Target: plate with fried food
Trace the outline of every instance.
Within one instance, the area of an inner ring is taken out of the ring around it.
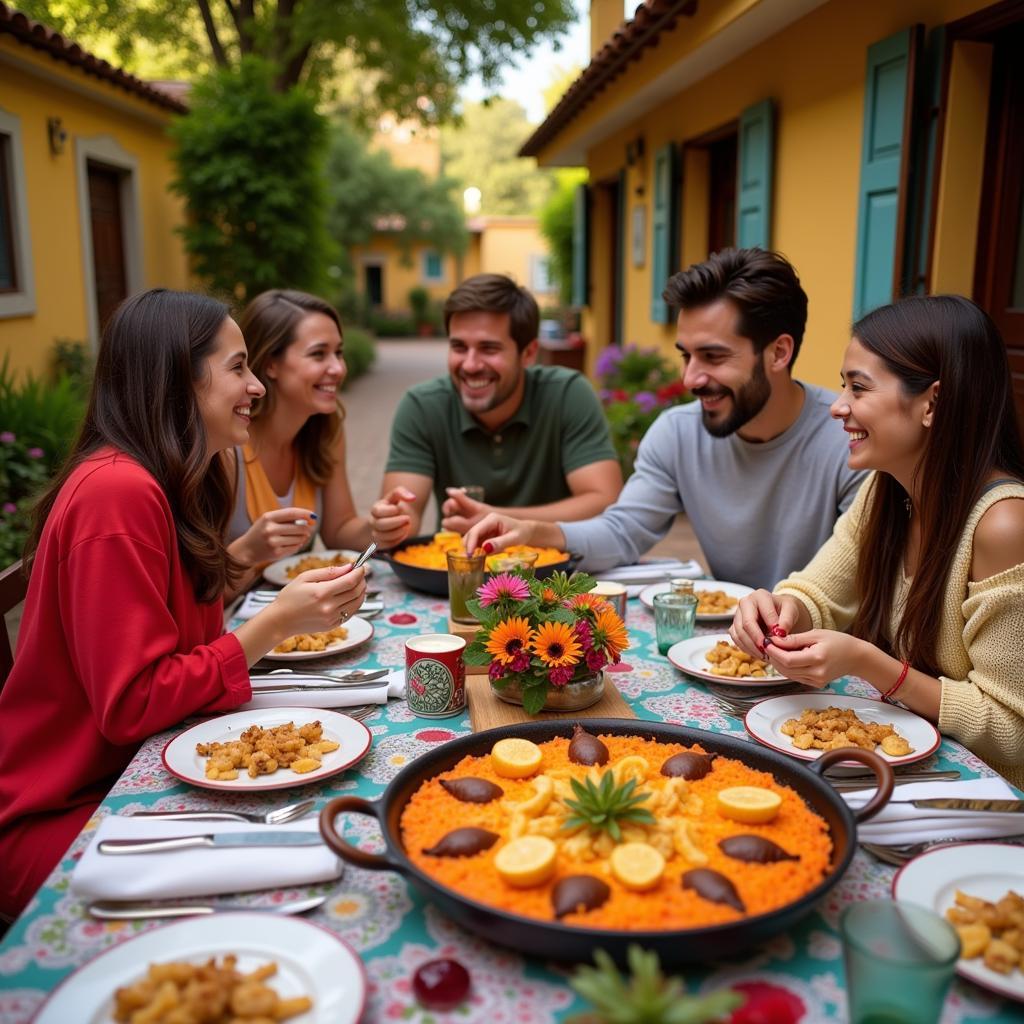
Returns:
[[[736,583],[712,580],[694,580],[694,591],[698,598],[696,620],[702,623],[731,622],[739,599],[753,592],[752,588]],[[653,609],[654,595],[669,592],[671,588],[669,580],[657,583],[651,584],[639,592],[639,600],[649,609]]]
[[[365,970],[357,953],[336,934],[299,918],[260,913],[228,912],[167,924],[114,945],[68,976],[53,991],[34,1019],[35,1024],[67,1024],[72,1021],[105,1024],[130,1021],[201,1020],[212,1024],[281,1021],[291,1024],[356,1024],[364,1012],[368,988]]]
[[[237,712],[201,722],[183,731],[169,741],[162,752],[163,763],[170,773],[183,781],[202,788],[234,792],[268,791],[306,785],[340,773],[361,760],[369,752],[372,737],[366,726],[348,716],[331,710],[296,707],[277,707]]]
[[[745,728],[754,739],[778,751],[803,760],[815,760],[828,750],[854,746],[874,751],[894,765],[908,764],[926,758],[938,748],[941,738],[935,727],[925,719],[906,709],[877,700],[831,693],[780,695],[761,701],[749,709],[745,717]]]
[[[308,551],[280,559],[264,567],[262,574],[266,581],[282,588],[304,571],[336,565],[340,566],[354,563],[358,558],[361,552],[345,549],[330,549],[318,551]],[[368,562],[363,565],[367,578],[372,574],[372,569]]]
[[[923,853],[903,866],[893,880],[893,899],[913,902],[930,909],[949,920],[961,939],[961,956],[957,965],[957,973],[975,983],[1008,998],[1024,1002],[1024,851],[1017,845],[992,842],[972,842],[944,846]]]
[[[674,644],[667,653],[668,660],[680,671],[701,679],[732,686],[764,688],[789,683],[768,661],[753,658],[733,645],[727,633],[692,637]]]
[[[264,660],[275,661],[305,661],[330,656],[351,650],[369,641],[374,636],[374,628],[371,622],[358,616],[347,619],[344,624],[326,632],[299,634],[289,638],[264,655]]]

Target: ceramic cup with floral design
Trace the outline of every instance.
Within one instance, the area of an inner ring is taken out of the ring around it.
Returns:
[[[463,655],[467,640],[453,634],[426,634],[408,639],[405,644],[406,660],[406,698],[409,709],[417,716],[428,718],[443,718],[459,714],[466,706],[465,667]]]

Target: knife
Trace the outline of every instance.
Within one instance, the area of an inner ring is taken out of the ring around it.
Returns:
[[[887,806],[909,804],[920,809],[934,809],[956,811],[969,811],[995,813],[1024,813],[1024,800],[1008,799],[930,798],[907,801],[890,801]]]
[[[169,918],[206,915],[222,912],[260,912],[280,914],[296,914],[315,909],[326,901],[326,896],[316,896],[277,904],[263,905],[254,905],[226,902],[183,904],[160,904],[112,901],[98,901],[88,904],[87,912],[95,918],[107,920],[133,920],[149,918]]]
[[[226,848],[282,846],[308,846],[321,845],[323,841],[319,831],[273,831],[212,833],[165,838],[117,839],[101,841],[98,846],[99,853],[117,855],[157,852],[202,848]]]
[[[389,669],[370,671],[357,675],[351,673],[341,676],[333,676],[326,673],[302,672],[286,669],[269,672],[256,671],[250,673],[250,679],[254,690],[266,691],[267,687],[254,685],[258,682],[266,681],[272,684],[288,684],[290,688],[306,688],[305,684],[299,687],[298,682],[313,680],[318,681],[317,687],[326,689],[365,686],[388,686]]]

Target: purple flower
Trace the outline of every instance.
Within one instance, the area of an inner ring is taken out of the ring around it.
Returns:
[[[604,668],[607,663],[607,659],[603,652],[598,650],[592,650],[586,653],[586,663],[589,669],[593,671],[598,671]]]
[[[11,444],[16,441],[16,435],[10,431],[0,432],[0,443]]]
[[[595,365],[595,374],[599,377],[607,376],[615,371],[623,357],[623,352],[617,345],[609,345],[603,349],[598,358]]]
[[[2,511],[7,514],[13,514],[17,512],[17,507],[15,503],[9,502],[5,502],[2,507]]]
[[[574,632],[579,642],[585,651],[590,651],[593,647],[593,641],[592,634],[589,623],[584,620],[579,620],[574,627]]]
[[[517,601],[525,601],[529,596],[529,587],[525,580],[518,576],[508,573],[502,573],[493,577],[480,587],[477,592],[481,606],[485,607],[498,603],[503,600]]]
[[[29,458],[36,459],[40,459],[44,457],[45,453],[43,449],[38,447],[33,447],[28,449],[26,453]]]
[[[649,412],[658,406],[657,396],[652,392],[648,391],[638,391],[633,397],[638,406],[645,412]]]
[[[527,672],[530,666],[530,658],[528,652],[522,651],[514,657],[511,665],[511,669],[514,673],[521,674]]]
[[[556,687],[562,687],[569,683],[574,672],[574,666],[561,666],[554,667],[549,671],[548,676],[549,682]]]
[[[490,680],[494,681],[502,679],[505,674],[505,668],[501,663],[494,659],[491,663],[488,669],[488,675]]]

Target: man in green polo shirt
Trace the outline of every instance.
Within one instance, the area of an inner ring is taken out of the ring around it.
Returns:
[[[414,385],[401,399],[392,426],[390,448],[380,499],[370,511],[375,540],[386,549],[421,531],[421,518],[432,490],[443,513],[445,528],[463,532],[488,512],[515,509],[517,516],[553,521],[572,521],[596,516],[617,498],[623,482],[602,410],[590,383],[577,372],[558,367],[537,367],[539,312],[533,296],[504,275],[482,274],[467,279],[448,298],[444,311],[449,343],[447,375]],[[483,501],[475,501],[457,489],[464,485],[482,485]]]

